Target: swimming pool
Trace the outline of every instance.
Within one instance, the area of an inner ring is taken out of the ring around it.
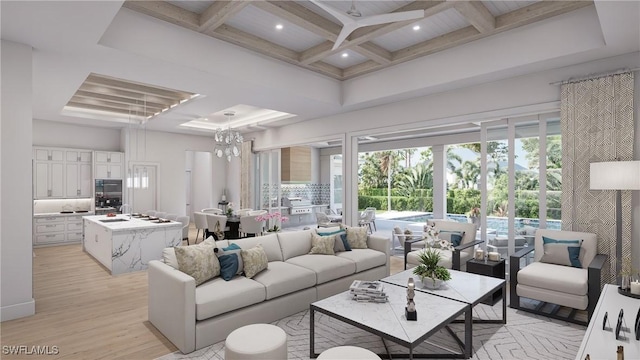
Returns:
[[[508,218],[500,217],[487,217],[487,228],[496,229],[498,234],[506,234],[508,231]],[[398,217],[389,220],[395,220],[411,222],[426,222],[426,220],[434,218],[432,213],[426,213],[422,215],[403,217]],[[516,229],[521,227],[527,225],[537,228],[539,227],[539,219],[515,218]],[[561,220],[547,220],[547,229],[561,230]],[[447,214],[447,218],[459,222],[467,222],[467,218],[465,215],[455,214]]]

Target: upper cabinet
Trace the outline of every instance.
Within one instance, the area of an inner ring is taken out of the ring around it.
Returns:
[[[286,183],[311,183],[311,147],[301,147],[290,147],[281,149],[281,182]]]
[[[123,177],[124,153],[118,152],[94,151],[94,163],[95,179],[122,179]]]
[[[34,147],[33,152],[34,165],[33,172],[33,194],[35,199],[76,198],[85,198],[92,197],[92,185],[93,181],[92,168],[93,150],[87,150],[35,147]]]

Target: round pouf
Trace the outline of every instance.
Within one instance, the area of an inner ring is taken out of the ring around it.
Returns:
[[[287,359],[288,352],[287,347],[287,335],[284,330],[275,325],[265,324],[252,324],[236,329],[227,336],[225,343],[225,360],[256,359]]]
[[[380,357],[371,351],[363,348],[352,346],[342,346],[338,347],[335,347],[324,351],[319,355],[317,359],[327,360],[331,360],[364,359],[369,359],[373,360],[377,359],[381,359]]]

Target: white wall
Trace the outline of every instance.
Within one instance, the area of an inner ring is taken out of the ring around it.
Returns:
[[[1,40],[1,90],[0,155],[0,195],[1,199],[0,212],[0,321],[5,321],[35,314],[35,302],[33,298],[32,287],[32,187],[31,181],[32,167],[32,48],[22,44]]]
[[[191,202],[193,211],[199,211],[204,208],[217,207],[217,200],[214,207],[214,198],[212,189],[213,180],[212,157],[212,153],[199,151],[197,152],[191,152],[193,161],[192,174],[192,198]]]
[[[33,145],[41,146],[60,147],[109,151],[125,151],[121,146],[121,133],[120,129],[81,126],[71,124],[33,119]]]

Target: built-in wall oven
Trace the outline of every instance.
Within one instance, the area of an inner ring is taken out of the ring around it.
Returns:
[[[95,211],[96,215],[104,214],[112,212],[115,213],[119,213],[120,207],[122,204],[122,197],[123,193],[122,188],[122,179],[95,179]]]

